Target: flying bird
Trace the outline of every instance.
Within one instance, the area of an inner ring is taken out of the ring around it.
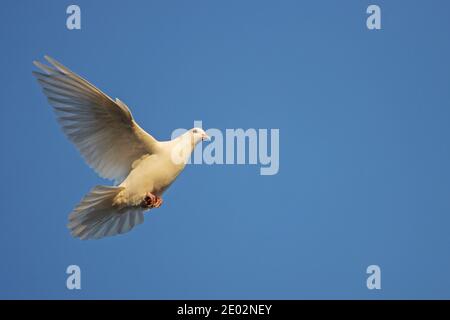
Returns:
[[[54,110],[62,130],[79,151],[88,165],[102,177],[116,181],[114,186],[96,186],[82,199],[69,216],[68,228],[73,236],[82,239],[95,239],[125,233],[144,221],[144,213],[151,209],[160,207],[163,202],[162,195],[183,170],[193,150],[198,143],[209,138],[202,128],[194,128],[170,141],[159,141],[142,129],[135,121],[127,105],[118,99],[114,100],[90,83],[50,57],[45,56],[49,66],[34,60],[34,64],[41,72],[33,72]]]

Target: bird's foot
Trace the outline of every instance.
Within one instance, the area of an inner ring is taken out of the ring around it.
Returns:
[[[163,199],[149,192],[147,192],[141,204],[142,207],[145,208],[149,209],[152,208],[158,208],[162,205],[163,201]]]

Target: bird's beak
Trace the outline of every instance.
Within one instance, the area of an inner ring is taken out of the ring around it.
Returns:
[[[209,136],[206,134],[202,134],[202,141],[210,141],[211,140]]]

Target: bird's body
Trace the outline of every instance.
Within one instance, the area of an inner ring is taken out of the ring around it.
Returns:
[[[185,166],[185,162],[177,163],[172,160],[172,155],[173,145],[178,143],[184,147],[190,155],[189,145],[184,146],[185,142],[181,139],[177,139],[173,141],[161,143],[161,148],[158,153],[144,156],[133,163],[132,169],[127,177],[119,186],[125,188],[119,195],[127,204],[139,205],[146,193],[149,192],[157,196],[162,196],[165,190],[169,187],[182,171]]]
[[[102,177],[115,180],[116,186],[97,186],[86,195],[69,216],[69,228],[74,236],[84,239],[100,238],[128,232],[135,226],[143,222],[143,213],[162,204],[162,195],[184,169],[187,161],[198,142],[208,138],[205,132],[200,128],[195,128],[170,141],[158,141],[146,132],[135,122],[127,105],[118,99],[113,100],[94,86],[53,59],[46,57],[52,67],[34,62],[44,73],[34,72],[56,114],[63,131],[79,150],[88,164]]]

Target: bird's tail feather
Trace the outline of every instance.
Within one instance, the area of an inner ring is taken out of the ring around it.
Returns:
[[[86,195],[69,216],[69,222],[68,227],[71,231],[72,236],[82,239],[97,239],[108,236],[125,233],[129,231],[135,226],[142,223],[144,219],[143,215],[144,209],[137,207],[130,207],[120,208],[113,206],[113,201],[117,194],[123,189],[122,187],[96,186]]]

